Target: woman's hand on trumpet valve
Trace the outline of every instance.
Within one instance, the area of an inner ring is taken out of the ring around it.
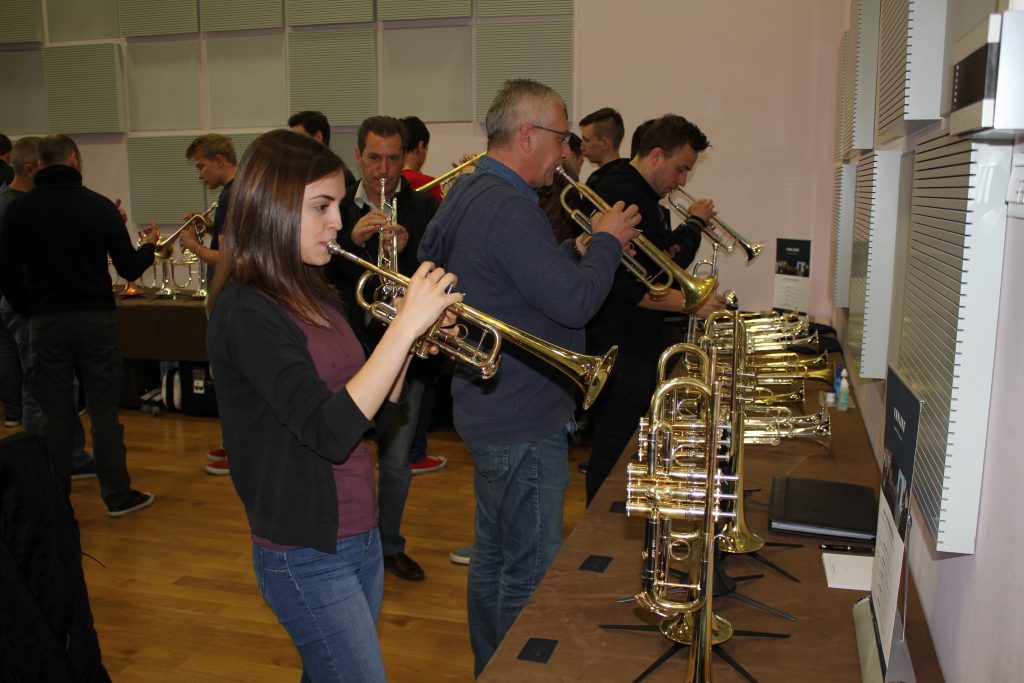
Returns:
[[[463,301],[463,293],[451,292],[457,281],[457,277],[452,273],[448,273],[429,262],[424,262],[411,277],[408,287],[403,295],[394,301],[398,311],[394,321],[390,327],[410,336],[410,344],[432,328],[443,317],[440,325],[446,327],[455,324],[455,315],[447,309],[454,304]]]
[[[159,228],[155,222],[151,222],[150,225],[138,232],[139,238],[139,246],[146,244],[156,244],[160,237]]]
[[[593,216],[591,229],[593,234],[607,232],[616,238],[620,243],[624,247],[638,235],[637,227],[641,219],[638,207],[634,205],[625,206],[624,202],[618,200],[607,213],[598,213]]]

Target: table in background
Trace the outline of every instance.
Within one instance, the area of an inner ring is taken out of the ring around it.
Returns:
[[[746,447],[746,489],[755,488],[746,505],[748,526],[767,540],[804,543],[799,549],[766,547],[760,554],[801,579],[797,584],[749,556],[728,556],[723,565],[731,577],[763,573],[763,578],[739,583],[739,592],[799,618],[796,622],[787,621],[734,599],[716,597],[713,608],[737,629],[790,634],[788,639],[735,636],[722,647],[760,682],[860,683],[861,677],[851,608],[866,592],[827,588],[818,538],[767,533],[767,511],[772,479],[775,474],[846,481],[878,488],[879,474],[860,415],[855,407],[846,412],[832,411],[832,450],[793,439],[778,447]],[[599,628],[601,624],[658,624],[659,618],[631,604],[619,605],[614,600],[637,593],[639,585],[644,518],[609,511],[624,499],[628,450],[572,533],[560,553],[481,676],[480,682],[518,681],[629,681],[636,678],[673,645],[658,632],[611,631]],[[913,590],[907,637],[918,681],[942,681],[930,636]],[[521,660],[517,657],[530,637],[559,641],[547,665]],[[683,649],[645,680],[652,682],[683,680],[688,650]],[[717,683],[747,680],[716,655],[711,656]],[[602,574],[579,569],[592,554],[612,558]]]
[[[122,357],[128,359],[165,360],[207,362],[206,345],[206,324],[205,301],[183,297],[175,299],[157,298],[153,295],[124,298],[115,293],[117,319]]]

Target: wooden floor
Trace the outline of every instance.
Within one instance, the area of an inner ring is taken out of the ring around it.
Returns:
[[[115,683],[147,683],[240,681],[245,683],[298,681],[301,669],[296,650],[257,592],[251,564],[251,547],[244,513],[229,477],[205,474],[206,450],[220,444],[218,421],[167,413],[157,418],[137,411],[122,411],[134,488],[156,494],[153,507],[117,520],[108,518],[95,480],[74,481],[72,501],[81,529],[84,569],[105,665]],[[430,434],[430,453],[448,457],[447,469],[414,477],[403,521],[408,553],[424,567],[426,580],[411,583],[386,574],[383,611],[378,630],[389,681],[472,681],[472,659],[466,621],[465,590],[467,567],[450,563],[448,552],[472,541],[473,522],[472,463],[462,441],[450,430]],[[571,481],[565,509],[566,535],[584,511],[584,479],[575,465],[588,454],[584,448],[571,452]],[[0,438],[16,431],[0,427]]]

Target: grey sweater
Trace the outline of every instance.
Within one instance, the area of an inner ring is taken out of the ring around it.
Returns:
[[[574,260],[568,242],[558,245],[534,191],[515,172],[492,158],[483,158],[474,173],[459,179],[446,197],[420,242],[419,259],[432,261],[459,276],[457,290],[464,293],[467,304],[507,324],[558,345],[579,351],[584,349],[584,326],[608,295],[620,257],[620,245],[612,235],[596,234],[583,261]],[[519,443],[542,439],[560,431],[571,418],[574,405],[573,384],[564,374],[529,353],[507,342],[502,347],[501,367],[494,379],[484,380],[460,365],[456,371],[452,384],[454,424],[465,441],[490,444]]]

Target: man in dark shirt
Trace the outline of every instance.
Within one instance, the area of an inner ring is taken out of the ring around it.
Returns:
[[[657,361],[663,347],[662,327],[666,314],[691,312],[701,317],[724,307],[724,297],[714,293],[694,311],[688,310],[681,290],[674,289],[661,299],[652,298],[646,287],[624,269],[619,269],[611,292],[598,313],[587,325],[588,354],[615,342],[619,345],[619,356],[607,385],[593,407],[594,443],[587,470],[587,502],[591,501],[636,429],[639,419],[646,411],[655,386]],[[640,207],[642,229],[647,239],[673,257],[677,264],[685,268],[693,260],[701,239],[701,223],[714,215],[713,201],[701,200],[692,206],[693,218],[673,232],[667,210],[658,203],[671,190],[686,183],[687,174],[694,168],[699,153],[709,146],[707,138],[699,128],[681,116],[667,115],[654,121],[642,135],[637,154],[632,160],[621,159],[608,163],[592,187],[606,202],[626,201]],[[637,255],[653,272],[656,266]]]
[[[581,151],[585,159],[597,167],[588,179],[588,186],[599,178],[603,167],[620,158],[619,150],[624,134],[624,126],[622,117],[617,111],[609,107],[604,107],[589,114],[580,120]]]
[[[356,162],[363,174],[362,180],[347,189],[341,204],[342,228],[338,235],[338,243],[345,249],[361,256],[372,263],[377,263],[381,230],[385,225],[397,234],[397,268],[402,274],[412,275],[418,267],[417,250],[426,226],[437,210],[438,202],[428,194],[415,191],[402,175],[406,142],[406,129],[399,120],[388,116],[373,116],[362,123],[357,134]],[[405,539],[399,531],[412,476],[409,464],[409,455],[418,420],[423,397],[432,371],[432,363],[415,358],[407,374],[406,399],[392,425],[377,435],[379,480],[378,487],[379,524],[385,568],[404,580],[420,580],[425,576],[419,564],[405,553]],[[341,294],[354,328],[361,327],[362,311],[357,309],[354,300],[355,285],[362,271],[343,258],[335,256],[328,267],[328,276]],[[379,325],[373,324],[366,335],[373,341],[383,332]],[[392,215],[391,208],[397,201],[397,216]],[[365,295],[369,298],[373,295],[368,285]],[[383,196],[380,188],[384,180]]]
[[[102,497],[111,517],[118,517],[151,505],[154,495],[133,490],[127,468],[123,429],[118,417],[121,363],[108,254],[119,274],[128,281],[138,278],[153,262],[154,247],[160,232],[151,228],[140,233],[142,246],[136,251],[126,231],[123,219],[114,203],[82,185],[82,156],[72,138],[54,133],[40,141],[39,153],[43,167],[35,176],[35,188],[10,204],[0,237],[0,287],[16,312],[30,316],[30,354],[28,374],[43,413],[42,432],[53,458],[56,478],[65,493],[70,493],[72,441],[75,410],[69,401],[76,369],[83,382],[91,421],[95,458]]]

